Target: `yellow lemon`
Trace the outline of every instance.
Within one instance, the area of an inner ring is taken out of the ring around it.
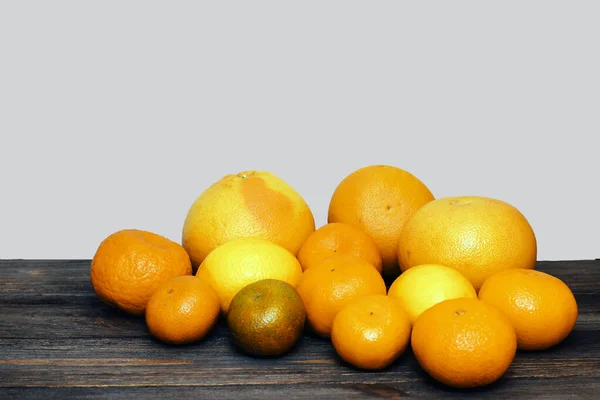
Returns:
[[[264,239],[256,238],[242,238],[230,241],[218,247],[207,256],[197,270],[196,275],[206,280],[214,287],[218,294],[221,302],[221,311],[226,314],[233,297],[245,286],[263,279],[276,279],[286,282],[295,287],[302,274],[302,268],[296,257],[284,247]]]
[[[388,292],[388,296],[399,299],[404,309],[408,314],[413,325],[419,315],[434,305],[445,300],[457,298],[477,298],[477,294],[473,286],[468,279],[455,269],[443,265],[433,264],[423,264],[409,269],[402,273],[393,283]]]

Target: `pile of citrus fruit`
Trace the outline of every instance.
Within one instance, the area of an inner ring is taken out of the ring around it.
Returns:
[[[94,291],[106,303],[131,314],[144,316],[149,332],[160,341],[172,344],[185,344],[203,340],[221,316],[227,323],[233,344],[249,355],[276,357],[286,354],[300,338],[306,328],[330,341],[341,359],[359,369],[374,370],[386,368],[410,347],[421,367],[436,380],[451,386],[465,388],[487,385],[499,379],[511,365],[517,350],[543,350],[562,342],[574,328],[578,314],[577,302],[568,286],[556,277],[535,270],[537,253],[536,236],[524,215],[508,203],[495,199],[475,196],[436,198],[425,184],[409,172],[393,166],[375,165],[360,168],[342,179],[330,198],[327,222],[317,229],[312,212],[300,194],[280,178],[268,172],[249,171],[224,177],[205,189],[192,204],[183,225],[181,244],[154,233],[133,229],[117,231],[103,240],[93,258],[90,273]]]

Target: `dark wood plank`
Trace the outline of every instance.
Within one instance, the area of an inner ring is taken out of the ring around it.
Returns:
[[[126,397],[163,398],[169,396],[183,396],[264,398],[281,397],[283,393],[299,398],[319,396],[328,398],[465,396],[465,392],[450,389],[436,383],[421,370],[410,351],[385,371],[369,372],[357,370],[340,361],[329,341],[307,333],[290,353],[278,359],[254,358],[238,353],[231,343],[223,320],[204,341],[186,346],[169,346],[156,341],[150,336],[142,318],[132,317],[103,305],[94,294],[89,279],[89,260],[0,260],[0,398],[11,396],[31,398],[65,398]],[[529,398],[533,396],[593,398],[600,390],[600,260],[540,262],[537,268],[562,278],[573,290],[580,308],[580,315],[575,330],[561,345],[543,352],[519,352],[505,377],[495,384],[475,391],[478,397]]]
[[[536,387],[552,387],[556,383],[554,378],[504,380],[491,388],[466,392],[441,388],[437,390],[428,390],[419,382],[358,383],[352,382],[325,384],[283,384],[238,386],[234,385],[212,386],[163,386],[129,387],[124,386],[107,388],[86,387],[32,388],[10,388],[1,391],[7,398],[50,399],[92,399],[109,397],[113,399],[142,399],[188,398],[211,399],[215,398],[230,399],[279,399],[283,398],[300,399],[343,399],[374,398],[402,399],[411,397],[428,398],[465,398],[486,399],[491,398],[514,399],[522,398],[567,399],[598,398],[581,393],[581,389],[596,384],[598,380],[576,377],[561,378],[562,391],[554,393],[550,390],[535,390]]]

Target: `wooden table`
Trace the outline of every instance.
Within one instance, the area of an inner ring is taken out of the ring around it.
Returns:
[[[485,388],[468,391],[453,390],[436,383],[420,369],[410,350],[385,371],[365,372],[354,369],[340,361],[329,341],[306,334],[288,355],[275,359],[252,358],[237,352],[230,342],[226,326],[221,322],[205,340],[196,344],[178,347],[165,345],[156,341],[149,335],[143,319],[129,316],[105,306],[94,294],[89,279],[90,260],[43,261],[19,260],[0,260],[0,398],[147,398],[188,397],[211,398],[339,398],[461,397],[543,398],[600,398],[600,260],[538,263],[538,269],[555,275],[564,280],[574,291],[580,311],[576,328],[561,345],[543,352],[519,352],[509,370],[501,380]]]

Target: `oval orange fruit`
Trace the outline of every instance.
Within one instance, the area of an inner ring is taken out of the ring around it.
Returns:
[[[192,268],[189,257],[184,248],[177,243],[152,232],[134,229],[128,229],[116,232],[110,235],[101,242],[92,260],[90,271],[91,281],[96,294],[106,303],[133,315],[143,315],[147,302],[159,285],[173,277],[192,274]]]
[[[296,287],[305,305],[309,324],[316,333],[324,337],[329,337],[334,317],[344,305],[353,298],[365,295],[386,294],[386,288],[384,280],[377,270],[369,263],[357,257],[340,254],[328,258],[304,271]]]
[[[340,357],[351,365],[361,369],[376,370],[386,368],[405,352],[408,346],[411,329],[411,324],[408,316],[397,299],[382,295],[372,295],[354,298],[343,307],[334,318],[331,333],[332,344]]]
[[[486,303],[496,307],[507,315],[517,333],[518,348],[524,350],[542,350],[556,345],[564,340],[574,328],[578,315],[578,308],[576,300],[570,288],[561,280],[544,272],[526,269],[512,269],[498,272],[487,279],[479,291],[479,298]]]
[[[304,271],[322,260],[336,254],[346,254],[358,257],[372,264],[381,274],[382,270],[382,263],[380,255],[375,242],[368,234],[361,229],[355,226],[343,223],[330,223],[321,227],[309,235],[303,244],[298,254],[298,258]]]
[[[383,271],[385,277],[393,277],[399,275],[397,252],[399,235],[404,225],[413,214],[421,207],[435,198],[423,182],[410,173],[397,167],[385,165],[373,165],[360,168],[343,179],[335,189],[330,202],[328,212],[328,222],[340,222],[350,224],[361,228],[374,239],[382,259]]]
[[[517,346],[515,331],[506,316],[495,308],[475,298],[458,298],[444,301],[433,306],[422,313],[413,326],[411,341],[413,352],[420,366],[435,379],[449,386],[460,388],[470,388],[484,386],[496,381],[504,375],[515,357]]]
[[[148,302],[145,315],[146,323],[151,334],[161,341],[172,344],[186,344],[201,340],[207,335],[214,326],[218,319],[220,311],[220,305],[217,293],[205,280],[191,275],[174,277],[163,283],[153,294]]]

